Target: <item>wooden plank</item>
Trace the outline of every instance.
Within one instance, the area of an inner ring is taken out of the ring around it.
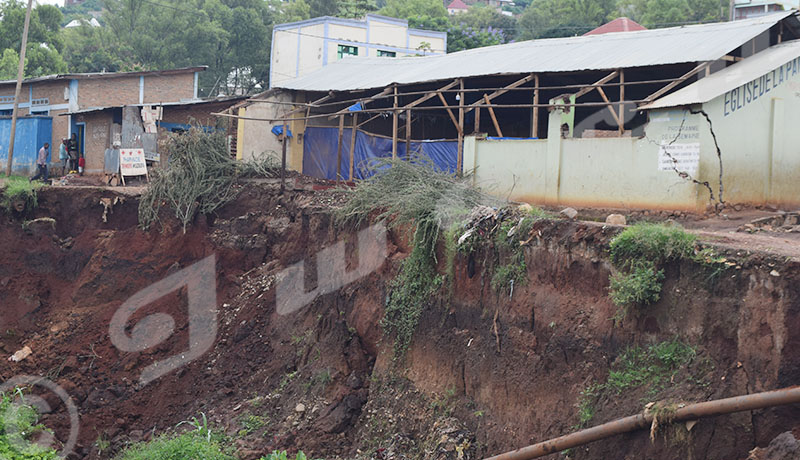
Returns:
[[[484,100],[487,96],[489,101],[513,89],[523,85],[537,78],[536,74],[531,74],[506,86],[500,89],[499,89],[488,95],[484,95]],[[480,105],[481,100],[479,100],[467,107],[467,112],[476,107],[474,106]]]
[[[286,118],[284,118],[283,123],[283,131],[281,163],[281,176],[280,194],[282,195],[285,190],[285,177],[287,158],[288,124]]]
[[[357,125],[359,128],[364,125],[374,120],[375,119],[380,117],[384,115],[380,113],[371,117],[365,121],[362,122]]]
[[[397,88],[395,85],[394,89],[393,114],[392,147],[392,157],[393,159],[397,158],[397,154],[398,132],[397,134],[398,126],[398,110],[397,112],[398,104]]]
[[[393,85],[386,88],[381,92],[370,97],[362,100],[357,101],[363,105],[376,99],[386,95],[390,93],[394,90],[396,93],[396,85]],[[337,117],[337,116],[349,113],[349,107],[355,104],[351,104],[351,105],[329,116],[328,119],[331,120]]]
[[[539,109],[540,108],[536,107],[539,103],[540,92],[539,87],[539,76],[536,74],[535,81],[534,97],[533,102],[534,106],[532,109],[532,124],[531,137],[538,138],[539,113]]]
[[[458,84],[458,80],[454,80],[454,81],[437,90],[431,92],[402,107],[404,110],[409,109],[415,107],[436,96],[438,92],[445,91],[452,88]]]
[[[339,119],[338,138],[337,153],[336,180],[338,182],[342,179],[340,171],[341,167],[342,154],[343,144],[344,115],[340,115]]]
[[[618,110],[619,129],[620,135],[623,135],[625,130],[624,123],[624,112],[625,90],[625,77],[624,70],[620,70],[620,102]]]
[[[354,112],[353,117],[352,130],[351,134],[350,153],[349,160],[350,158],[349,169],[349,180],[352,181],[354,177],[354,155],[356,140],[357,128],[357,124],[358,114]]]
[[[602,85],[616,78],[620,71],[615,71],[610,74],[602,78],[593,84],[589,86],[585,87],[578,91],[575,95],[575,99],[576,99],[590,92],[596,88],[598,88]]]
[[[691,77],[702,71],[712,64],[711,60],[698,65],[693,69],[682,76],[678,79],[670,83],[664,87],[644,99],[644,103],[648,103],[652,102],[659,97],[663,95],[675,87],[684,82]]]
[[[490,101],[488,99],[488,95],[484,94],[484,99],[487,106],[487,109],[489,113],[497,133],[498,137],[504,137],[498,122],[493,108]]]
[[[463,125],[464,127],[465,108],[464,101],[465,97],[464,88],[465,87],[463,78],[459,80],[460,89],[459,96],[459,108],[458,129],[457,166],[456,172],[458,176],[462,176],[463,156],[464,132]],[[442,98],[443,102],[444,98]]]
[[[480,130],[480,118],[481,112],[480,108],[475,108],[475,112],[474,123],[473,133],[478,133]]]
[[[456,117],[452,110],[449,108],[445,98],[440,91],[437,94],[446,110],[451,120],[455,126],[459,134],[459,135],[463,135],[463,130],[462,130]]]
[[[621,126],[621,121],[613,107],[613,106],[602,87],[597,87],[598,92],[602,98],[608,105],[606,106],[611,113],[618,126]]]

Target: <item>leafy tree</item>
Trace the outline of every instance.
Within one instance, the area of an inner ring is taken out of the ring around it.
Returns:
[[[441,31],[447,31],[449,25],[448,14],[441,0],[387,0],[385,5],[378,13],[382,15],[403,19],[407,19],[410,27],[422,29]]]
[[[343,3],[339,0],[306,0],[306,2],[309,7],[310,17],[331,16],[335,16],[339,13],[341,8],[340,3]]]
[[[18,53],[12,49],[8,48],[3,50],[2,57],[0,57],[0,79],[7,80],[12,79],[16,79],[18,69],[19,57]]]
[[[61,55],[64,45],[60,24],[63,18],[59,9],[51,5],[40,5],[32,10],[29,28],[28,42],[26,52],[26,60],[25,77],[67,72],[67,65]],[[13,51],[18,63],[18,52],[20,48],[26,8],[22,3],[12,0],[0,5],[0,49],[2,53],[4,63],[9,64],[13,56],[5,50]],[[12,78],[16,78],[16,66]]]
[[[650,28],[661,27],[692,22],[703,22],[723,20],[728,17],[729,7],[729,0],[620,0],[615,11],[616,16],[626,16]]]
[[[367,13],[376,11],[378,9],[374,1],[375,0],[341,0],[339,3],[339,7],[337,16],[347,18],[363,18]]]
[[[460,50],[507,43],[513,40],[516,22],[514,18],[500,14],[495,9],[480,5],[474,5],[467,12],[452,16],[450,20],[451,24],[448,30],[448,52],[454,52]]]
[[[616,5],[614,0],[533,0],[518,20],[519,38],[526,39],[572,36],[581,34],[603,24]]]

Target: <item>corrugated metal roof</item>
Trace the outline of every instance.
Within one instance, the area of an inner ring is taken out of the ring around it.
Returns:
[[[340,60],[308,75],[280,83],[277,87],[296,90],[319,91],[344,91],[385,87],[393,83],[408,84],[475,76],[615,69],[717,60],[794,13],[787,11],[739,21],[639,31],[625,33],[536,40],[479,48],[438,56],[398,58],[377,58],[353,57]]]
[[[171,102],[147,103],[129,104],[110,106],[90,107],[70,112],[61,113],[60,116],[64,116],[82,114],[102,111],[116,108],[131,107],[140,107],[151,106],[155,107],[160,106],[165,107],[188,106],[192,106],[202,104],[209,104],[227,102],[234,103],[248,98],[248,96],[226,96],[210,99],[196,99]]]
[[[800,40],[797,40],[774,46],[753,56],[730,66],[698,81],[676,92],[662,98],[651,104],[641,107],[643,109],[655,109],[706,103],[727,92],[750,82],[800,56]]]
[[[32,83],[44,81],[93,78],[113,78],[137,76],[148,75],[166,75],[205,71],[209,66],[196,66],[162,70],[135,71],[129,72],[102,72],[80,73],[56,74],[23,79],[23,83]],[[12,84],[16,84],[16,79],[12,80],[4,80],[0,81],[0,85]]]

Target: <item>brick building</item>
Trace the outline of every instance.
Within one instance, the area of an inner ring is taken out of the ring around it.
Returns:
[[[79,150],[84,154],[88,136],[96,133],[87,131],[86,123],[76,120],[72,115],[58,116],[92,108],[136,104],[158,104],[196,100],[198,74],[207,67],[200,66],[160,71],[150,71],[107,73],[62,74],[27,79],[23,81],[20,97],[18,116],[23,117],[49,117],[53,120],[51,134],[43,137],[50,140],[50,144],[57,146],[61,139],[76,133],[79,140]],[[34,165],[28,163],[21,151],[38,150],[37,145],[26,145],[35,142],[26,137],[21,137],[15,144],[14,171],[25,173],[33,169]],[[16,80],[0,81],[0,117],[10,117],[12,113]],[[8,134],[0,135],[0,161],[6,162],[9,143]],[[87,172],[102,172],[102,165],[86,164]]]
[[[217,117],[212,115],[226,110],[236,103],[245,100],[245,95],[205,100],[198,99],[182,102],[148,103],[103,107],[94,107],[64,114],[61,118],[71,117],[75,124],[85,126],[86,138],[85,147],[86,173],[114,173],[114,166],[105,163],[105,154],[108,149],[114,149],[116,143],[123,148],[143,148],[148,161],[164,163],[167,159],[160,154],[169,133],[188,131],[191,126],[198,126],[207,130],[228,128],[219,124]],[[142,114],[143,109],[157,113],[155,123],[156,133],[147,133]],[[230,139],[232,149],[236,144],[235,139]],[[235,130],[230,130],[231,135],[235,136]]]

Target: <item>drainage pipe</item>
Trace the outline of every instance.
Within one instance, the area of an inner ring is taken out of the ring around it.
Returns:
[[[540,457],[623,433],[634,431],[650,427],[653,420],[653,414],[645,412],[610,422],[492,457],[484,460],[528,460]],[[800,386],[783,389],[722,399],[692,404],[678,409],[670,418],[671,422],[688,421],[708,417],[790,404],[800,403]]]

